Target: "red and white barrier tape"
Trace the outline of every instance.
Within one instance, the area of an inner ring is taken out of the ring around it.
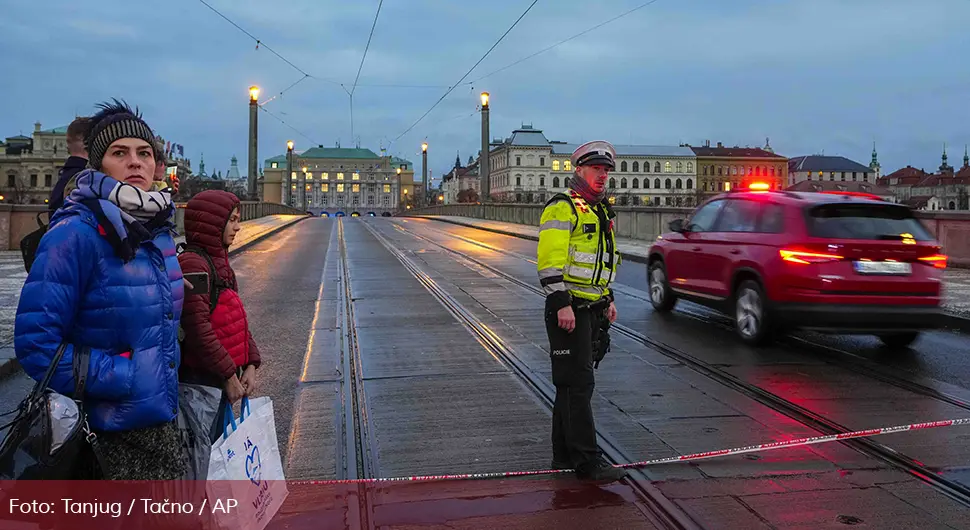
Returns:
[[[731,449],[727,449],[614,465],[620,468],[634,468],[662,464],[705,459],[823,443],[918,430],[970,424],[970,418],[966,418],[864,430],[838,434],[781,441]],[[576,471],[572,469],[557,470],[518,471],[398,477],[337,480],[292,481],[292,483],[321,485],[334,484],[347,484],[460,480],[502,478],[570,473]]]

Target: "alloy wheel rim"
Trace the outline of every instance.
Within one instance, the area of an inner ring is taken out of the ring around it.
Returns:
[[[651,271],[650,280],[650,294],[652,302],[659,305],[663,303],[664,299],[664,286],[665,276],[661,268],[657,267]]]
[[[762,315],[762,306],[760,298],[757,293],[750,289],[745,289],[739,297],[737,302],[736,313],[737,326],[740,333],[745,337],[751,337],[757,334],[761,325]]]

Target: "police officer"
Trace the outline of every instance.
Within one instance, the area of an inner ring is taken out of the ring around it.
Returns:
[[[594,359],[601,358],[605,351],[594,352],[594,342],[602,345],[604,337],[598,337],[616,318],[616,311],[609,285],[615,276],[619,258],[613,227],[614,213],[605,199],[608,173],[615,168],[615,148],[606,141],[592,141],[577,148],[570,158],[575,170],[566,193],[557,194],[548,201],[541,216],[538,249],[538,276],[546,294],[545,320],[550,346],[553,382],[556,388],[552,427],[553,467],[557,469],[575,469],[578,477],[582,479],[614,481],[624,477],[625,471],[610,465],[600,458],[591,406],[594,384]]]

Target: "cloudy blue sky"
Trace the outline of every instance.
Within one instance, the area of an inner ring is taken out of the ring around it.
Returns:
[[[541,0],[476,70],[409,133],[398,138],[472,66],[532,1],[385,0],[354,96],[354,133],[361,145],[377,151],[382,141],[395,154],[420,163],[420,143],[427,138],[433,176],[447,170],[460,150],[463,161],[479,147],[478,92],[492,92],[492,136],[507,136],[524,121],[544,130],[548,138],[576,142],[603,137],[616,143],[666,144],[716,142],[760,147],[768,136],[777,152],[789,156],[817,153],[841,154],[866,164],[874,140],[885,172],[910,164],[928,169],[938,167],[943,142],[950,146],[950,163],[959,167],[970,132],[970,71],[964,66],[970,56],[970,1],[954,0],[662,0],[502,72],[480,79],[489,73],[647,1],[643,0]],[[156,2],[46,0],[42,2],[7,2],[0,14],[0,69],[5,79],[0,100],[0,136],[30,133],[36,120],[46,127],[68,124],[75,114],[91,113],[95,102],[118,96],[138,105],[157,133],[185,146],[195,168],[203,152],[208,170],[228,168],[230,157],[236,154],[245,173],[247,150],[247,86],[260,85],[264,102],[304,76],[196,0]],[[259,160],[285,152],[285,141],[293,138],[299,151],[313,144],[353,146],[347,90],[351,90],[379,0],[270,2],[206,0],[311,76],[264,106],[290,126],[260,112]]]

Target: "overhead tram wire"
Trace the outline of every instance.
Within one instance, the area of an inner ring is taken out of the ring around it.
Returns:
[[[635,12],[657,2],[659,0],[651,0],[612,18],[556,43],[550,46],[518,60],[470,82],[467,84],[472,85],[495,74],[517,65],[539,55],[599,28]]]
[[[383,0],[380,0],[369,35],[355,79],[352,89],[348,92],[350,111],[351,136],[352,142],[355,137],[354,122],[353,97],[369,48],[376,26],[383,3]]]
[[[322,145],[311,138],[285,121],[281,118],[270,111],[261,106],[258,106],[259,109],[265,112],[279,121],[310,142],[311,145]]]
[[[536,4],[539,0],[534,0],[530,5],[476,63],[453,85],[415,122],[406,130],[398,136],[391,142],[392,144],[401,138],[409,132],[419,123],[442,101],[456,88],[464,83],[462,82],[497,46],[512,30]]]

